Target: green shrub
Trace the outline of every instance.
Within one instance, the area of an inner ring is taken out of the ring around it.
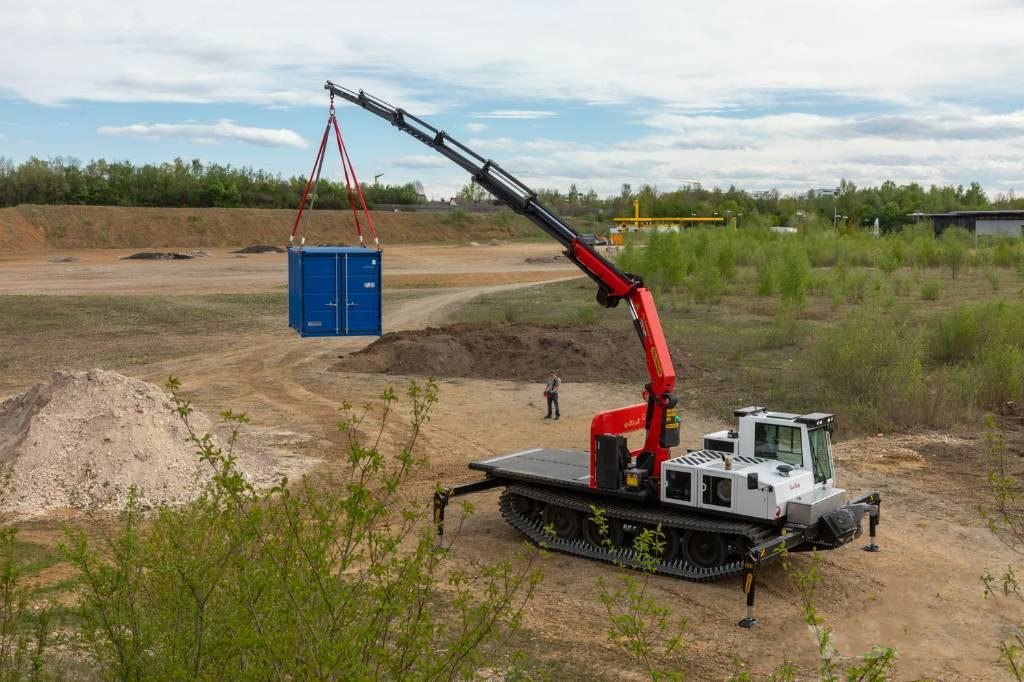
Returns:
[[[986,348],[1002,347],[1007,345],[1024,348],[1024,304],[993,303],[963,304],[935,320],[931,326],[931,334],[928,345],[929,357],[934,363],[961,364],[980,356]]]
[[[1001,284],[999,273],[995,268],[990,266],[985,268],[984,272],[987,280],[993,292],[997,292],[1000,288]]]
[[[905,257],[903,252],[903,248],[899,241],[895,240],[889,240],[888,247],[880,251],[876,258],[876,266],[887,275],[890,275],[903,266]]]
[[[725,286],[718,268],[706,261],[702,261],[693,273],[687,280],[687,287],[696,303],[700,304],[713,305],[719,302],[723,293]]]
[[[48,679],[44,675],[51,645],[52,629],[50,609],[34,607],[30,602],[32,588],[24,582],[24,558],[19,555],[18,530],[12,526],[0,527],[0,679],[7,681]],[[6,475],[0,485],[6,493],[7,481]]]
[[[776,291],[776,265],[770,260],[766,258],[756,264],[757,294],[760,296],[772,296]]]
[[[1024,253],[1021,248],[1023,242],[1019,240],[1012,241],[1001,237],[995,244],[992,255],[992,260],[993,264],[999,267],[1014,267],[1024,262]]]
[[[921,234],[910,243],[910,261],[913,266],[918,268],[931,267],[937,267],[942,264],[942,256],[935,242],[935,236],[933,232],[931,235],[922,235]]]
[[[1020,348],[1012,345],[1000,345],[985,348],[978,359],[969,369],[973,379],[970,384],[973,388],[973,403],[983,409],[996,410],[1008,401],[1017,401],[1021,399],[1024,382],[1024,357]]]
[[[767,329],[764,335],[761,347],[765,349],[779,349],[787,347],[800,346],[806,337],[806,323],[802,322],[790,309],[782,308]]]
[[[721,245],[716,255],[716,264],[721,275],[727,281],[734,281],[737,273],[737,259],[736,248],[732,241],[727,239]]]
[[[897,296],[904,297],[909,295],[910,291],[910,283],[906,278],[894,274],[890,280],[893,292]]]
[[[922,281],[920,289],[921,299],[927,301],[934,301],[938,299],[940,290],[940,284],[938,280],[932,279],[928,279],[923,281]]]
[[[798,246],[791,245],[783,251],[777,272],[777,278],[782,303],[787,306],[800,309],[806,302],[806,297],[811,279],[812,272],[810,263],[804,250]]]
[[[887,314],[868,308],[859,307],[854,309],[838,324],[824,334],[816,346],[809,366],[830,393],[842,401],[856,423],[870,429],[887,429],[898,426],[932,423],[936,417],[924,378],[922,365],[923,347],[918,333],[906,316],[897,311]]]
[[[462,227],[470,225],[474,223],[474,217],[461,208],[454,208],[439,219],[442,224],[458,227]]]
[[[947,228],[940,237],[942,263],[950,270],[952,280],[956,279],[967,259],[971,236],[967,230],[959,226]]]
[[[64,551],[81,575],[82,590],[77,613],[87,654],[98,667],[97,679],[471,679],[487,663],[480,647],[496,639],[507,625],[515,625],[539,578],[528,562],[502,562],[474,567],[471,575],[447,566],[447,551],[438,551],[429,508],[398,490],[426,464],[414,449],[436,399],[437,384],[432,380],[424,387],[413,383],[407,393],[409,422],[398,434],[398,450],[386,457],[373,443],[396,410],[397,396],[390,389],[359,412],[346,405],[340,428],[349,445],[338,461],[339,479],[289,485],[286,479],[269,491],[257,492],[236,469],[231,449],[244,416],[224,413],[236,428],[225,450],[190,428],[190,439],[214,476],[198,500],[178,508],[162,508],[145,522],[133,501],[125,511],[122,525],[101,549],[83,532],[70,530]],[[171,385],[176,407],[186,424],[191,407],[178,396],[176,382]]]
[[[813,237],[805,238],[804,245],[809,260],[813,267],[832,267],[838,264],[841,252],[840,239],[837,233],[830,230]]]
[[[858,304],[864,302],[868,288],[868,272],[862,269],[858,269],[847,274],[842,283],[842,290],[845,301],[849,304]]]

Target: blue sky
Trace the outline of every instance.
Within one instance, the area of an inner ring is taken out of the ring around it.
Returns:
[[[1017,1],[851,2],[534,2],[486,5],[466,2],[306,3],[300,7],[268,2],[38,0],[0,4],[0,154],[20,162],[31,156],[162,162],[178,157],[262,168],[288,176],[308,173],[327,114],[323,80],[370,92],[427,119],[536,187],[595,189],[602,195],[616,193],[622,182],[671,190],[686,182],[792,192],[836,185],[842,176],[864,186],[884,181],[965,184],[977,179],[991,192],[1024,191],[1024,4]],[[379,172],[389,184],[420,180],[433,197],[449,196],[467,181],[461,170],[383,121],[349,105],[338,105],[339,116],[358,174],[366,182]],[[337,157],[328,157],[325,173],[341,174]]]

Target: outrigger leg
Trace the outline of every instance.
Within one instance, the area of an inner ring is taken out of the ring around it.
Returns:
[[[448,487],[440,487],[435,490],[433,501],[433,520],[438,538],[438,545],[442,544],[444,529],[445,510],[451,498],[504,485],[504,481],[494,478],[486,478],[480,480]]]

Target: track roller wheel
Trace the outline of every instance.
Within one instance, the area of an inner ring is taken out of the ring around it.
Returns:
[[[681,539],[682,532],[676,528],[666,527],[662,527],[664,547],[661,559],[664,561],[671,561],[679,558],[682,554]]]
[[[686,533],[682,539],[681,547],[684,558],[690,563],[698,567],[707,569],[716,567],[725,563],[728,553],[728,548],[725,538],[717,533],[701,531],[691,531]]]
[[[602,534],[598,525],[594,520],[592,516],[588,516],[582,523],[582,532],[584,540],[589,544],[595,547],[604,548],[613,548],[622,547],[624,540],[624,530],[622,522],[617,519],[612,519],[605,516],[606,528],[606,533]]]
[[[513,508],[523,517],[530,520],[534,519],[539,511],[538,507],[541,506],[538,502],[526,496],[518,494],[512,494],[512,502]]]
[[[579,537],[581,533],[581,523],[580,514],[574,510],[559,506],[549,504],[545,508],[542,515],[542,520],[544,528],[551,528],[555,536],[561,539],[571,540]]]

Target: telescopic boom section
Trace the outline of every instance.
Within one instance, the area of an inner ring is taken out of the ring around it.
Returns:
[[[362,91],[356,92],[327,81],[326,90],[379,116],[447,158],[470,174],[475,182],[516,212],[528,218],[565,248],[565,255],[598,285],[597,301],[604,307],[614,307],[624,300],[628,306],[635,328],[644,348],[650,382],[646,387],[647,404],[597,415],[592,430],[602,434],[620,434],[627,430],[636,430],[635,408],[644,408],[647,435],[643,451],[654,455],[653,477],[660,477],[661,463],[669,457],[669,448],[678,444],[678,420],[675,416],[675,372],[652,297],[641,278],[623,271],[584,242],[576,230],[537,200],[536,193],[493,161],[485,159],[444,132],[438,130],[421,119]]]

